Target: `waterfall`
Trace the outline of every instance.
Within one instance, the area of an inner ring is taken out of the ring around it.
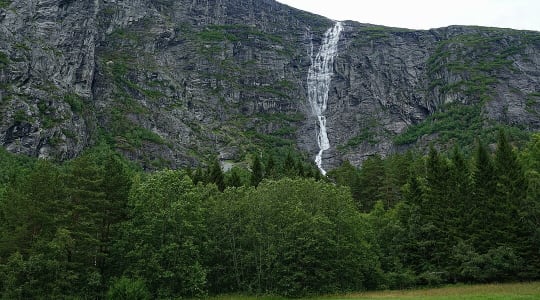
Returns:
[[[315,57],[311,56],[311,65],[308,71],[307,86],[308,84],[308,99],[313,115],[317,117],[318,129],[316,137],[319,151],[315,159],[315,163],[323,175],[327,175],[322,166],[322,155],[324,151],[329,149],[330,145],[327,134],[326,127],[326,117],[324,116],[327,106],[328,95],[331,78],[333,74],[333,62],[334,58],[337,54],[337,49],[340,33],[343,28],[341,22],[336,22],[334,26],[326,31],[319,50]]]

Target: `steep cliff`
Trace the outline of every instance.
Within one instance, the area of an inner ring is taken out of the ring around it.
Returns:
[[[317,124],[307,102],[307,75],[314,51],[320,46],[323,35],[334,21],[284,6],[271,0],[106,0],[84,1],[56,0],[4,1],[0,2],[0,143],[9,150],[36,156],[66,159],[76,156],[86,147],[103,140],[147,167],[194,165],[218,153],[222,159],[242,160],[245,154],[265,147],[296,146],[314,157],[318,150],[316,139]],[[385,154],[436,140],[441,146],[469,142],[472,135],[489,135],[500,123],[519,134],[540,128],[540,33],[500,29],[457,26],[426,31],[413,31],[344,21],[335,59],[326,115],[330,148],[323,156],[323,164],[331,168],[346,158],[359,165],[368,155]]]

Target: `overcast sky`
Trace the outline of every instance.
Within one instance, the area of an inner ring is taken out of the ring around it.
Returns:
[[[473,25],[532,30],[540,31],[540,0],[455,0],[449,1],[425,0],[287,0],[277,0],[280,2],[296,8],[322,15],[335,20],[353,20],[365,23],[415,29],[426,29],[442,27],[452,25]]]

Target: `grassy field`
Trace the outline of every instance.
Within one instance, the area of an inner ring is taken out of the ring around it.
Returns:
[[[540,282],[535,282],[531,283],[518,283],[496,284],[472,285],[457,285],[438,288],[413,290],[393,291],[379,291],[342,295],[308,298],[312,300],[320,300],[381,299],[408,299],[443,300],[471,299],[476,300],[523,299],[540,299]],[[245,300],[249,299],[272,300],[282,300],[286,298],[267,296],[258,297],[240,296],[221,296],[210,299],[220,300]]]

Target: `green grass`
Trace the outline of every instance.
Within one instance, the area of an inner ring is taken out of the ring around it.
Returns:
[[[470,299],[482,300],[492,299],[496,300],[501,299],[540,299],[540,282],[533,282],[531,283],[517,283],[495,284],[463,285],[454,285],[436,288],[409,290],[383,291],[378,291],[358,293],[354,293],[343,295],[336,295],[306,298],[307,299],[318,300],[329,299],[327,300],[350,299],[411,299],[434,300],[447,300]],[[208,299],[223,300],[243,300],[252,299],[271,300],[286,299],[286,298],[274,296],[249,296],[225,295],[223,296],[213,297]]]
[[[540,282],[532,283],[489,284],[479,285],[461,285],[449,286],[438,288],[401,291],[392,291],[370,292],[340,296],[325,297],[320,299],[412,299],[435,300],[474,299],[540,299]]]

